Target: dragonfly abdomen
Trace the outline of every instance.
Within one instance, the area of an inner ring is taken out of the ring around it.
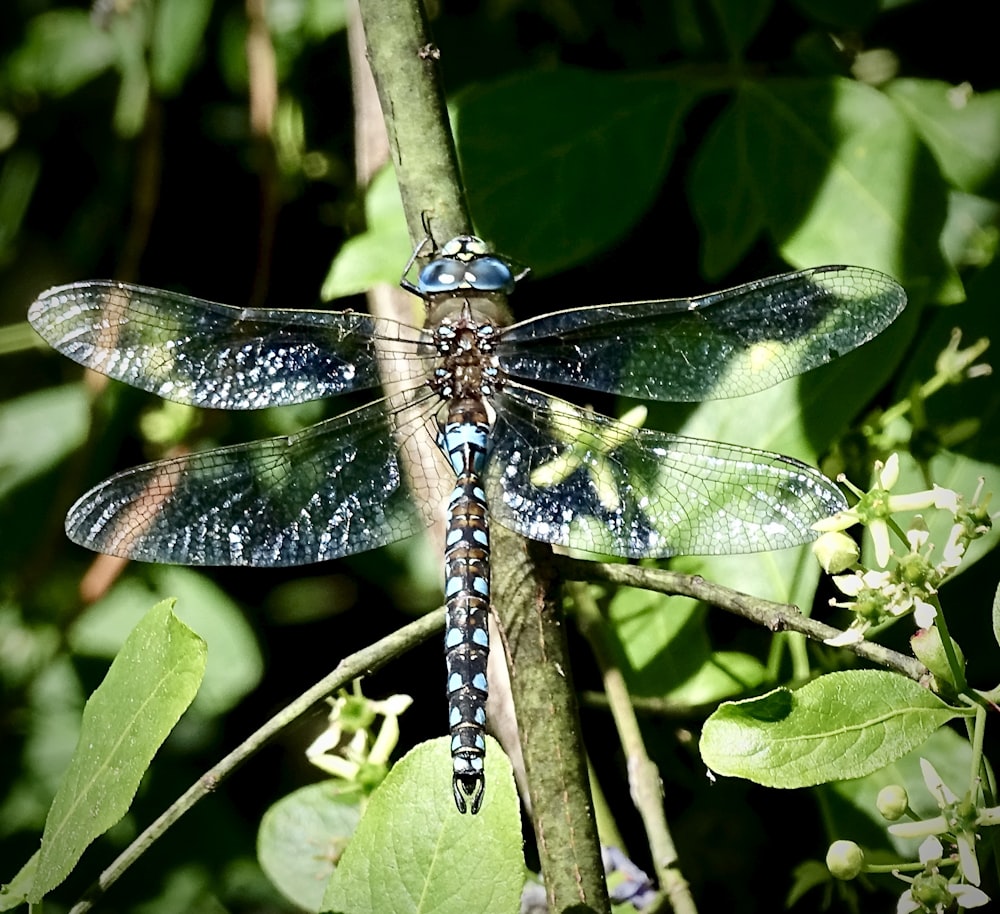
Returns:
[[[457,473],[456,486],[448,502],[448,525],[445,550],[445,574],[446,620],[445,648],[453,772],[453,792],[458,811],[477,813],[481,805],[485,787],[484,767],[487,684],[487,664],[489,649],[488,624],[490,589],[488,510],[479,475],[484,464],[489,426],[487,414],[481,401],[463,399],[452,403],[439,437],[439,444]]]

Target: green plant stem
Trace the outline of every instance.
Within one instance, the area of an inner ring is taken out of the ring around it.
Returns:
[[[10,355],[25,351],[32,350],[46,351],[47,346],[26,321],[16,323],[0,327],[0,356]]]
[[[961,693],[965,693],[969,691],[963,663],[959,659],[948,629],[944,613],[937,595],[932,595],[928,598],[936,610],[935,623],[940,634],[942,646],[951,672],[956,690]]]
[[[642,819],[657,879],[662,891],[669,899],[675,914],[695,914],[697,909],[688,884],[681,871],[676,850],[664,812],[662,785],[659,772],[647,753],[622,672],[613,659],[614,653],[610,645],[611,633],[588,587],[577,582],[567,586],[576,608],[576,616],[580,630],[589,643],[600,668],[609,705],[626,759],[631,795]]]
[[[993,771],[988,761],[983,754],[983,746],[987,721],[987,709],[981,705],[976,707],[976,717],[973,742],[973,761],[972,774],[980,776],[983,796],[983,805],[988,808],[997,806],[996,782]],[[995,828],[983,829],[981,837],[990,848],[995,877],[1000,882],[1000,856],[997,852],[999,842]]]
[[[866,864],[862,871],[867,874],[894,874],[898,872],[922,872],[925,868],[925,864],[918,861],[906,862],[883,864]]]
[[[978,779],[982,793],[982,805],[988,808],[997,806],[996,782],[992,769],[983,753],[983,749],[987,722],[987,708],[980,703],[976,708],[976,713],[971,735],[972,750],[970,772],[970,785],[974,786]],[[984,846],[990,846],[992,862],[996,877],[1000,882],[1000,857],[997,853],[998,841],[995,828],[980,830],[980,837]]]
[[[158,839],[199,800],[213,791],[246,760],[261,749],[266,743],[328,696],[357,678],[369,674],[443,630],[443,612],[435,612],[421,618],[366,648],[342,660],[333,671],[275,715],[236,748],[205,773],[154,822],[134,840],[103,873],[71,910],[69,914],[83,914],[91,909],[112,884]]]
[[[982,778],[984,796],[988,805],[992,805],[988,781],[983,775],[982,769],[983,761],[983,746],[985,733],[986,711],[982,706],[977,706],[971,738],[972,752],[971,758],[970,785],[974,785],[977,779]]]
[[[950,371],[937,370],[933,376],[918,387],[914,395],[903,399],[886,410],[879,418],[879,425],[884,430],[893,422],[903,417],[918,403],[922,403],[949,384],[956,383],[955,365]],[[989,348],[989,339],[980,339],[961,354],[964,356],[960,370],[966,370]]]

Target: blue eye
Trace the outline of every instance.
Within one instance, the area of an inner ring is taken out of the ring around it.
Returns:
[[[509,294],[514,290],[515,278],[509,266],[499,258],[491,256],[480,256],[466,261],[450,258],[440,258],[433,261],[421,270],[417,286],[420,294],[433,295],[456,290],[469,289],[485,292],[501,292]]]
[[[508,264],[498,258],[491,256],[484,256],[476,259],[466,266],[467,274],[474,274],[474,280],[470,280],[471,287],[481,291],[496,291],[509,294],[513,292],[515,287],[515,278]]]

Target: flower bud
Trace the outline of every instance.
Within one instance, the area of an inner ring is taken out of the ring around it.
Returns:
[[[857,562],[860,553],[857,543],[849,536],[843,532],[835,531],[822,534],[812,546],[813,552],[824,571],[830,574],[838,574],[850,568]]]
[[[862,870],[864,863],[864,852],[855,842],[846,840],[836,840],[829,848],[826,857],[827,868],[834,877],[843,880],[851,880],[858,876]]]
[[[911,648],[914,654],[932,673],[939,683],[956,687],[954,674],[948,662],[938,627],[935,625],[919,631],[910,638]],[[965,661],[964,656],[957,643],[952,642],[958,663],[964,668]]]
[[[888,821],[896,821],[904,815],[908,808],[908,796],[905,788],[897,784],[884,787],[877,796],[876,807],[882,816]]]

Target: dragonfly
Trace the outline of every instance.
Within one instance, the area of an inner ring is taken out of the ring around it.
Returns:
[[[102,374],[182,404],[232,410],[281,406],[382,387],[381,398],[290,435],[197,452],[122,471],[85,493],[68,511],[68,538],[90,549],[135,560],[201,566],[295,566],[343,557],[415,535],[444,513],[445,652],[454,803],[460,812],[477,813],[483,803],[490,594],[490,524],[493,520],[528,538],[590,553],[636,558],[765,551],[800,545],[815,538],[812,523],[847,507],[841,489],[817,469],[777,453],[669,434],[584,409],[538,389],[539,382],[648,400],[690,402],[747,395],[826,363],[873,338],[893,321],[907,303],[902,286],[880,272],[856,266],[825,266],[775,276],[699,297],[606,304],[567,309],[512,323],[505,302],[524,273],[474,235],[462,235],[433,250],[411,282],[415,252],[400,284],[425,302],[426,324],[416,327],[354,311],[238,308],[167,291],[112,281],[84,281],[49,289],[28,310],[31,325],[57,351]]]

